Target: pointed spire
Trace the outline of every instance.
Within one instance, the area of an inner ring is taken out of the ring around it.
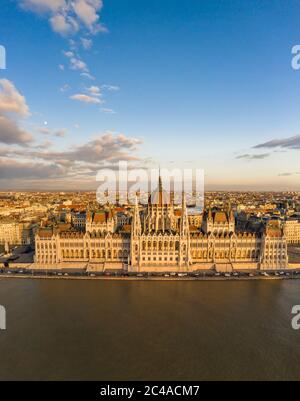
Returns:
[[[135,199],[135,203],[133,216],[132,223],[132,235],[135,236],[140,236],[141,234],[141,223],[139,209],[138,198],[136,195]]]
[[[159,200],[158,204],[161,205],[163,204],[163,190],[162,181],[161,174],[160,165],[159,167],[159,186],[158,184],[159,188]]]
[[[182,214],[180,224],[180,234],[183,235],[188,235],[189,233],[189,228],[188,215],[187,210],[186,199],[184,191],[182,193]]]
[[[232,207],[231,208],[231,203],[230,199],[227,203],[227,210],[228,220],[230,218]]]
[[[184,191],[183,190],[182,197],[182,214],[180,224],[180,235],[183,246],[180,249],[179,262],[180,266],[189,266],[191,258],[190,257],[190,244],[189,227],[189,223],[187,209],[186,200]]]
[[[162,184],[161,173],[161,169],[159,165],[159,190],[162,190]]]

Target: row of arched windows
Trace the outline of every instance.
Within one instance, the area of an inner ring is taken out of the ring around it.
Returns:
[[[156,241],[150,242],[152,241],[145,242],[147,241],[143,241],[142,244],[142,250],[145,251],[148,249],[149,250],[157,250],[161,251],[165,249],[168,250],[179,250],[179,245],[180,247],[179,241],[175,241],[170,242],[164,241]]]
[[[126,250],[106,250],[108,251],[102,250],[90,250],[92,251],[80,249],[75,250],[71,249],[65,249],[63,250],[62,251],[62,258],[65,259],[90,259],[88,258],[95,259],[124,259],[128,258],[128,251]]]
[[[259,250],[239,250],[230,252],[229,250],[217,251],[213,252],[212,250],[208,252],[206,250],[204,251],[192,251],[192,257],[195,259],[207,259],[207,257],[210,259],[214,258],[217,259],[228,259],[229,257],[232,259],[251,259],[255,260],[259,258],[260,252]]]

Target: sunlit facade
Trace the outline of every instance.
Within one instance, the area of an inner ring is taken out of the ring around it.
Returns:
[[[36,254],[35,263],[41,266],[65,266],[70,265],[86,266],[89,270],[102,271],[109,269],[116,269],[131,272],[186,272],[207,269],[215,269],[221,271],[231,271],[237,269],[283,269],[288,267],[287,242],[283,229],[278,222],[270,222],[262,232],[236,232],[235,217],[230,207],[225,210],[212,211],[210,208],[203,213],[203,219],[190,218],[184,196],[180,208],[169,201],[167,192],[163,190],[161,178],[157,190],[150,196],[146,206],[139,205],[137,200],[131,211],[130,224],[118,224],[119,217],[113,210],[93,212],[88,211],[85,230],[45,228],[40,229],[36,237]],[[194,225],[196,221],[202,221],[198,227]]]

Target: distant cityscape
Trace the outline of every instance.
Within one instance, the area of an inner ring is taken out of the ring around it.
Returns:
[[[135,204],[112,204],[108,202],[102,205],[97,202],[95,192],[0,192],[0,247],[2,269],[20,271],[58,271],[62,272],[75,271],[91,274],[155,274],[164,273],[168,275],[195,273],[203,271],[232,274],[238,271],[271,271],[300,268],[300,192],[206,192],[203,211],[196,210],[189,202],[190,194],[184,194],[180,203],[176,202],[176,195],[170,196],[164,189],[160,177],[157,188],[152,194],[138,193]],[[146,204],[138,202],[143,197],[148,197]]]

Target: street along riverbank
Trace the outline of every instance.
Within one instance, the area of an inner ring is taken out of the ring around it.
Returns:
[[[234,281],[267,280],[289,280],[300,279],[300,270],[299,272],[271,273],[242,273],[234,275],[224,274],[202,274],[198,276],[192,275],[183,276],[157,275],[112,275],[114,274],[106,275],[102,275],[78,273],[74,274],[70,273],[51,273],[47,272],[43,273],[37,272],[30,273],[26,272],[20,273],[13,272],[0,274],[0,278],[19,279],[36,279],[59,280],[91,280],[114,281],[194,281]]]

